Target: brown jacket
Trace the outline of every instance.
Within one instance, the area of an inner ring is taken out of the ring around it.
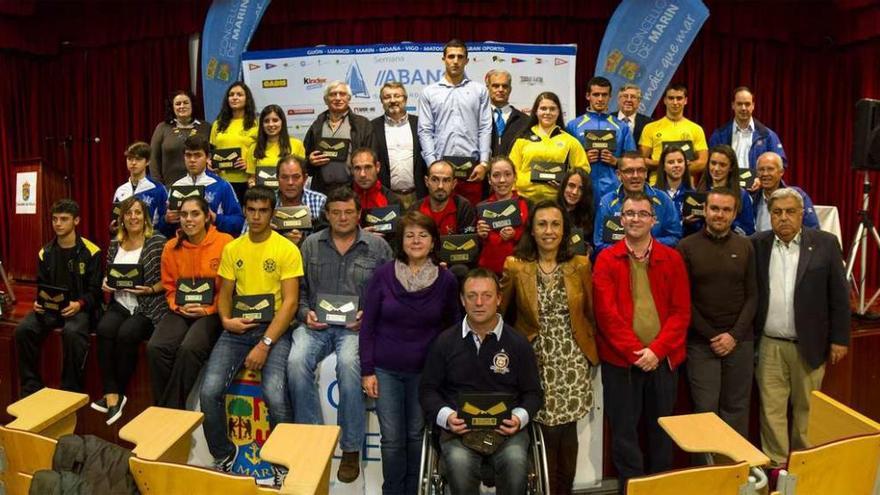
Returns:
[[[591,364],[595,365],[599,363],[595,339],[595,322],[592,304],[592,283],[590,263],[586,256],[576,256],[561,265],[570,314],[573,336],[576,342]],[[515,310],[515,320],[512,326],[525,335],[532,342],[539,333],[539,323],[537,289],[537,263],[522,260],[511,256],[506,259],[501,283],[502,287],[502,314],[507,314],[512,303]]]

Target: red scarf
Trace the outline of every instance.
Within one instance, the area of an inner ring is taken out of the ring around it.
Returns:
[[[366,190],[354,183],[354,191],[358,196],[362,210],[389,206],[388,205],[388,199],[382,192],[382,186],[381,181],[377,179],[377,180],[372,187]]]

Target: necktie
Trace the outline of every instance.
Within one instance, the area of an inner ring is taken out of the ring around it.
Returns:
[[[506,126],[501,109],[494,109],[495,118],[495,122],[497,133],[499,136],[503,135]]]

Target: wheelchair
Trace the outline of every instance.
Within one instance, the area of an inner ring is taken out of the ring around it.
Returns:
[[[439,427],[433,426],[429,424],[423,433],[418,495],[445,495],[448,491],[447,483],[445,477],[445,465],[443,465],[439,442]],[[546,453],[542,431],[534,422],[530,422],[527,426],[530,442],[528,455],[529,459],[529,467],[527,475],[527,494],[532,495],[550,495]],[[481,468],[481,480],[483,485],[487,487],[494,487],[494,470],[485,458]]]

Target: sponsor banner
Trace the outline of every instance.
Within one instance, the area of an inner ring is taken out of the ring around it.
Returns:
[[[380,116],[384,112],[378,94],[383,84],[394,81],[404,84],[408,93],[407,110],[415,114],[420,94],[424,87],[438,81],[443,77],[442,44],[399,43],[354,46],[329,46],[243,53],[242,60],[245,81],[252,90],[258,110],[269,104],[277,104],[286,110],[289,133],[302,139],[317,115],[327,109],[323,99],[323,91],[327,83],[337,80],[348,82],[353,94],[351,106],[354,111],[369,118]],[[466,73],[469,78],[482,83],[486,72],[492,69],[502,69],[511,73],[513,90],[509,101],[513,106],[525,111],[530,110],[536,95],[544,91],[552,91],[560,97],[565,120],[572,118],[576,115],[575,103],[576,45],[540,45],[485,42],[468,44],[469,58]]]
[[[598,55],[595,73],[609,79],[615,89],[627,83],[637,84],[641,88],[642,98],[638,112],[650,116],[661,99],[665,89],[708,16],[710,12],[700,0],[622,0],[608,24]]]
[[[231,83],[239,79],[241,68],[240,58],[247,46],[270,0],[214,0],[206,16],[202,37],[202,57],[201,62],[203,97],[205,117],[208,122],[214,121],[219,113],[226,90]]]

